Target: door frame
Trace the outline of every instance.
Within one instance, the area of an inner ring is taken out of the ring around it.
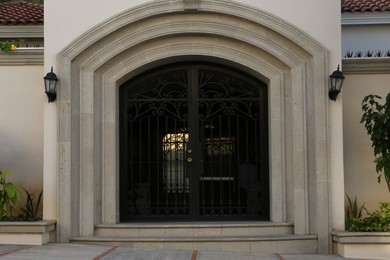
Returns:
[[[71,236],[93,236],[95,224],[115,224],[119,222],[119,158],[118,87],[129,78],[154,65],[159,65],[194,57],[200,60],[211,60],[230,64],[234,67],[243,68],[268,84],[270,179],[270,220],[275,223],[294,222],[294,234],[308,234],[313,232],[318,235],[318,247],[320,252],[330,252],[329,240],[335,216],[343,212],[343,204],[331,204],[332,198],[344,199],[343,190],[330,188],[342,181],[342,161],[331,161],[330,152],[342,150],[342,145],[331,146],[341,131],[337,119],[329,120],[330,106],[327,90],[329,75],[334,68],[328,62],[337,62],[337,56],[315,38],[277,16],[258,8],[237,3],[215,5],[214,1],[202,0],[202,12],[185,12],[181,1],[173,2],[167,0],[147,3],[127,10],[108,19],[82,34],[57,54],[58,74],[61,80],[57,98],[58,113],[50,113],[48,141],[54,146],[48,150],[45,171],[45,218],[57,219],[57,242],[67,242]],[[336,134],[329,139],[329,131]]]

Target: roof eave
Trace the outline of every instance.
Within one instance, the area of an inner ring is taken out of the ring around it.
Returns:
[[[373,25],[390,24],[390,12],[368,12],[364,13],[342,13],[341,18],[341,24],[344,25]]]
[[[0,25],[0,32],[1,38],[43,38],[44,36],[44,25],[42,24],[33,24],[29,25]]]

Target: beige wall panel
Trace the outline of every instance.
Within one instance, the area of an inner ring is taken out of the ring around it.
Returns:
[[[369,94],[376,94],[385,97],[390,91],[390,74],[345,74],[346,78],[342,91],[343,101],[344,135],[345,185],[345,192],[351,197],[357,196],[359,202],[365,202],[366,207],[371,211],[378,208],[378,202],[383,201],[389,201],[390,195],[387,189],[385,182],[378,184],[375,170],[374,157],[370,139],[366,132],[364,125],[359,123],[362,115],[361,104],[364,97]]]
[[[46,101],[44,92],[43,77],[44,75],[43,66],[0,66],[0,169],[9,169],[13,172],[7,179],[22,187],[32,192],[40,192],[42,188],[43,164],[43,105]]]

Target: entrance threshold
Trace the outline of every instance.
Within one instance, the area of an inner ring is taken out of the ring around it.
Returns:
[[[282,253],[317,253],[317,235],[294,235],[294,225],[290,223],[276,223],[261,221],[254,221],[252,222],[225,222],[221,223],[211,222],[159,223],[122,223],[110,225],[104,224],[96,225],[94,236],[84,237],[74,237],[70,239],[70,243],[92,244],[96,245],[119,246],[123,246],[135,248],[193,250],[216,251],[264,252]]]
[[[111,225],[101,224],[95,226],[95,236],[128,236],[141,237],[152,236],[174,237],[178,236],[183,237],[187,236],[192,237],[213,236],[214,237],[225,236],[246,235],[250,236],[287,235],[293,234],[294,226],[292,223],[276,223],[261,221],[252,222],[192,222],[168,223],[164,222],[156,223],[123,223]]]

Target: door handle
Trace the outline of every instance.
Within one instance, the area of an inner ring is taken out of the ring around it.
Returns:
[[[187,160],[188,163],[191,163],[193,159],[190,157],[188,157]]]

